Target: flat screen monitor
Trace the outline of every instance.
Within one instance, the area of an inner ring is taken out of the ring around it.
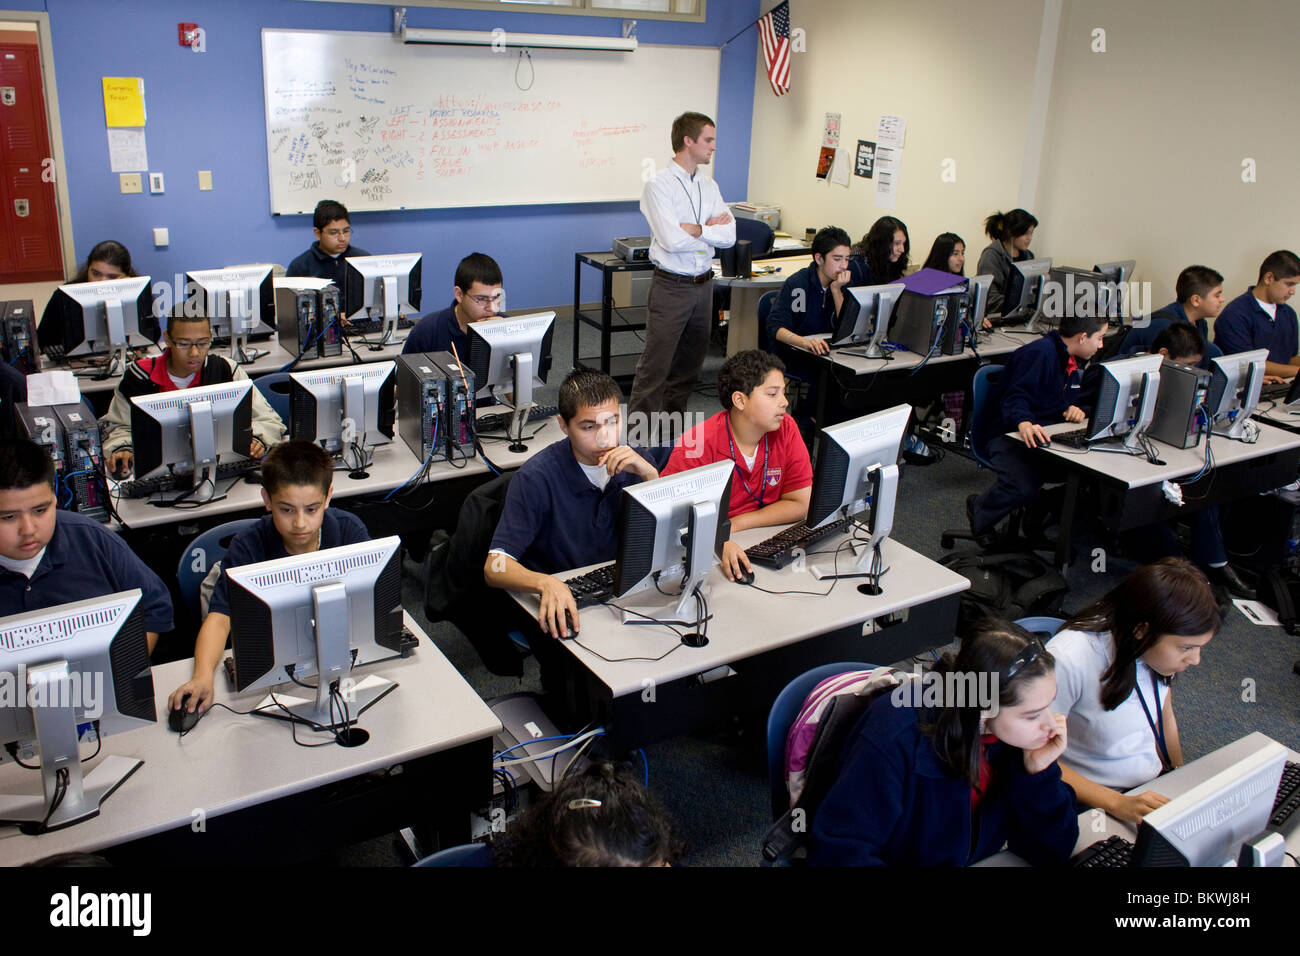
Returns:
[[[159,322],[154,313],[154,297],[149,276],[138,276],[99,282],[73,283],[59,286],[53,294],[38,327],[39,345],[48,352],[61,350],[65,357],[106,354],[110,356],[105,372],[106,376],[125,369],[128,362],[127,349],[156,343],[161,335]]]
[[[1028,322],[1038,314],[1044,286],[1052,265],[1052,258],[1038,258],[1013,263],[1004,295],[1003,310],[1000,324],[1006,325],[1022,319]]]
[[[514,407],[507,433],[511,441],[510,450],[516,452],[527,451],[522,439],[528,411],[533,405],[533,389],[546,383],[551,364],[551,348],[555,316],[554,311],[485,320],[468,325],[469,355],[460,357],[474,373],[478,400],[495,397]]]
[[[1122,320],[1132,319],[1131,304],[1128,299],[1129,288],[1136,266],[1136,260],[1120,260],[1095,264],[1092,270],[1106,277],[1108,291],[1112,297],[1113,306],[1111,311]]]
[[[186,272],[186,291],[190,301],[203,308],[210,321],[214,341],[229,341],[232,357],[238,363],[250,362],[268,352],[249,347],[249,338],[267,338],[275,331],[275,302],[271,266],[263,265]]]
[[[848,351],[844,354],[853,354],[868,358],[882,358],[887,357],[881,345],[887,334],[894,308],[906,287],[901,282],[884,285],[850,287],[846,289],[831,339],[832,348],[866,347],[861,351]]]
[[[382,336],[379,345],[389,344],[396,333],[401,319],[419,311],[421,300],[421,275],[422,255],[418,253],[344,258],[346,266],[343,293],[343,311],[347,321],[364,320],[382,324]]]
[[[209,501],[214,496],[218,464],[250,457],[252,437],[252,381],[243,380],[132,397],[131,418],[134,474],[137,480],[168,472],[193,475],[193,487],[185,496],[194,501]]]
[[[403,626],[400,537],[390,537],[228,569],[232,649],[235,662],[235,683],[237,691],[276,687],[291,683],[314,684],[315,696],[305,700],[284,700],[281,693],[294,694],[294,688],[284,688],[258,710],[266,715],[303,720],[318,728],[345,726],[397,685],[375,676],[347,683],[354,667],[392,656],[401,646]]]
[[[1211,433],[1239,440],[1244,439],[1250,416],[1258,404],[1268,355],[1267,350],[1258,350],[1221,356],[1210,360],[1211,379],[1206,404],[1206,412],[1211,425]]]
[[[0,679],[17,693],[0,695],[0,744],[35,745],[41,768],[41,793],[0,795],[0,822],[26,824],[30,828],[54,830],[97,815],[101,803],[143,762],[120,756],[104,756],[89,773],[83,773],[78,734],[78,726],[90,722],[99,737],[147,726],[157,719],[141,590],[134,589],[10,616],[0,620]]]
[[[879,549],[892,530],[899,476],[897,461],[912,412],[911,406],[903,404],[847,422],[822,428],[819,436],[808,515],[805,520],[808,528],[817,529],[838,521],[848,521],[865,527],[868,536],[854,572],[848,574],[826,573],[814,567],[814,576],[819,578],[848,577],[869,577],[863,593],[879,593]]]
[[[978,333],[982,328],[986,316],[988,300],[994,277],[990,274],[982,274],[970,278],[968,288],[970,327],[972,333]]]
[[[340,368],[290,373],[291,437],[315,441],[336,457],[351,451],[360,455],[361,450],[392,441],[396,418],[395,361],[383,361]],[[363,466],[358,458],[357,470]]]
[[[1144,435],[1154,416],[1159,392],[1160,370],[1164,360],[1159,354],[1145,354],[1104,361],[1099,368],[1101,377],[1095,408],[1085,432],[1091,450],[1123,452],[1133,454],[1144,453]]]

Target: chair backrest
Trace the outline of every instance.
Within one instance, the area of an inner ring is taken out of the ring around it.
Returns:
[[[192,540],[181,555],[177,570],[177,581],[180,594],[193,619],[197,621],[200,617],[199,602],[200,586],[214,564],[224,558],[233,537],[256,524],[259,519],[249,518],[230,521],[205,531]]]
[[[493,866],[493,856],[491,848],[485,843],[471,843],[451,847],[432,853],[413,864],[414,867],[476,867],[485,868]]]
[[[252,381],[279,416],[284,424],[286,429],[290,429],[290,409],[291,405],[290,390],[290,372],[277,372],[260,376]]]
[[[982,467],[991,467],[988,452],[989,442],[997,435],[1001,420],[992,401],[998,377],[1003,369],[1003,365],[992,364],[983,366],[977,370],[972,383],[972,410],[970,432],[971,453]]]
[[[784,762],[786,738],[807,697],[820,682],[831,676],[850,671],[872,669],[873,665],[859,662],[842,662],[822,665],[805,672],[791,680],[777,696],[769,712],[766,731],[769,781],[773,819],[779,819],[789,808],[789,797],[786,786]]]
[[[774,237],[774,230],[766,223],[759,220],[736,217],[735,221],[737,241],[744,240],[751,242],[751,257],[755,258],[770,253],[773,245]]]
[[[1044,643],[1058,632],[1065,623],[1065,619],[1049,616],[1028,616],[1017,619],[1014,623],[1020,626],[1030,633],[1040,636]]]
[[[771,352],[773,344],[767,328],[767,322],[780,290],[771,290],[763,294],[759,299],[757,309],[758,333],[758,340],[759,348],[765,351]]]

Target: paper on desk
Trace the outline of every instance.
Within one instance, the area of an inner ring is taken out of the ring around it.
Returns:
[[[66,370],[57,370],[27,375],[27,402],[29,406],[44,406],[81,403],[80,390],[73,372]]]
[[[1258,601],[1253,601],[1234,598],[1233,603],[1242,614],[1254,624],[1260,626],[1280,626],[1280,621],[1276,613],[1266,605]]]
[[[147,149],[144,129],[116,128],[108,128],[107,133],[111,172],[116,173],[142,171],[148,171]]]
[[[831,169],[830,182],[847,187],[849,183],[850,169],[846,150],[842,148],[836,148],[834,158]]]

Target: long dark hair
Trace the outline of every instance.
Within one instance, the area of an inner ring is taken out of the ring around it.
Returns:
[[[883,216],[876,221],[852,251],[867,260],[869,281],[873,284],[883,284],[892,282],[902,277],[908,264],[910,251],[910,238],[905,224],[895,217]],[[904,251],[897,262],[889,262],[895,231],[902,231],[904,235]]]
[[[945,232],[936,238],[923,267],[948,272],[949,268],[949,260],[957,244],[965,245],[964,240],[955,233]],[[964,271],[956,274],[964,275]]]
[[[1090,632],[1110,632],[1116,654],[1111,665],[1101,676],[1100,702],[1106,711],[1114,710],[1130,696],[1136,686],[1136,661],[1165,635],[1192,636],[1218,632],[1223,619],[1213,591],[1206,577],[1195,565],[1182,558],[1167,557],[1137,569],[1095,603],[1077,612],[1062,628]]]
[[[97,261],[105,262],[121,270],[125,277],[135,277],[136,273],[132,267],[130,253],[123,244],[113,240],[104,240],[94,246],[71,282],[76,283],[83,283],[88,281],[88,271],[90,263]]]
[[[980,623],[974,634],[964,640],[956,654],[948,652],[928,672],[946,683],[945,675],[997,674],[998,706],[1004,708],[1018,705],[1027,682],[1054,672],[1054,659],[1031,634],[1018,625],[1002,619],[989,618]],[[977,700],[948,700],[945,692],[944,706],[921,717],[921,729],[931,740],[939,759],[951,773],[975,786],[979,784],[981,706]],[[1007,673],[1019,657],[1023,664],[1008,678]],[[1033,644],[1038,652],[1026,661],[1022,658]]]

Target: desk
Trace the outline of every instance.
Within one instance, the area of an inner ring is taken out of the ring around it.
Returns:
[[[421,640],[417,652],[408,659],[382,662],[358,671],[382,674],[400,685],[361,716],[359,724],[372,735],[366,744],[351,749],[335,746],[310,749],[294,745],[286,722],[212,709],[184,739],[166,727],[166,696],[192,675],[192,658],[153,668],[158,724],[103,739],[103,754],[128,756],[145,761],[104,804],[98,817],[37,837],[21,834],[16,827],[0,827],[0,865],[14,866],[61,852],[97,852],[121,846],[110,854],[117,863],[223,863],[243,865],[286,863],[319,855],[331,848],[417,824],[434,823],[455,843],[468,838],[469,813],[491,796],[491,737],[502,728],[497,718],[407,615],[404,623]],[[0,766],[0,788],[39,793],[39,776],[10,763]],[[219,672],[215,699],[241,711],[257,705],[265,691],[234,694]],[[197,809],[204,814],[206,832],[193,832]],[[383,774],[400,763],[401,775]]]
[[[1176,798],[1272,741],[1270,737],[1258,732],[1254,732],[1152,781],[1127,791],[1131,794],[1154,790],[1169,798]],[[1079,815],[1079,838],[1074,851],[1075,855],[1092,844],[1116,835],[1133,842],[1137,836],[1137,828],[1096,810],[1089,810]],[[1004,850],[979,862],[975,866],[1030,866],[1027,862],[1012,852]],[[1300,856],[1300,827],[1287,840],[1287,851]],[[1291,761],[1300,761],[1300,754],[1290,750],[1287,759]],[[1104,829],[1097,829],[1097,822],[1104,822]],[[1294,862],[1287,859],[1283,865],[1294,866]]]
[[[619,613],[606,605],[581,610],[579,638],[562,642],[572,657],[570,698],[591,702],[594,720],[604,723],[617,748],[632,747],[682,733],[718,717],[769,706],[788,681],[818,664],[853,660],[879,664],[896,662],[952,640],[960,594],[970,581],[888,538],[883,547],[883,594],[872,597],[858,593],[856,580],[816,581],[810,572],[813,566],[831,567],[831,553],[809,555],[807,572],[793,566],[777,571],[755,565],[755,585],[773,590],[831,591],[828,595],[769,594],[727,581],[716,566],[710,576],[708,644],[700,649],[685,646],[664,626],[622,626]],[[743,547],[755,544],[781,529],[759,527],[734,536]],[[535,594],[511,594],[534,618],[540,605]],[[726,665],[735,673],[702,684],[699,676]],[[819,541],[814,551],[831,551],[846,539],[842,534]],[[603,660],[638,656],[657,657],[675,647],[660,660],[612,662]],[[840,571],[852,570],[847,548],[840,557]],[[886,624],[882,619],[905,610],[906,620]],[[865,622],[877,622],[876,630],[863,636]]]
[[[1228,501],[1280,487],[1295,480],[1300,458],[1300,435],[1261,422],[1258,442],[1250,444],[1220,436],[1211,436],[1214,469],[1196,482],[1183,484],[1184,506],[1167,501],[1160,489],[1164,481],[1182,482],[1198,473],[1204,464],[1205,445],[1182,450],[1154,441],[1163,464],[1153,464],[1139,456],[1073,449],[1055,445],[1037,450],[1039,454],[1049,455],[1067,468],[1067,488],[1056,551],[1056,564],[1064,570],[1070,559],[1070,541],[1081,485],[1085,482],[1098,489],[1096,520],[1111,535]],[[1047,427],[1048,435],[1080,428],[1078,424],[1063,423]]]
[[[715,277],[715,286],[726,287],[731,290],[731,302],[728,322],[727,355],[731,356],[742,350],[759,348],[760,332],[758,324],[758,302],[766,292],[780,290],[787,278],[812,262],[811,256],[797,250],[786,254],[787,261],[783,261],[776,272],[748,277]],[[773,265],[769,261],[762,265]]]

